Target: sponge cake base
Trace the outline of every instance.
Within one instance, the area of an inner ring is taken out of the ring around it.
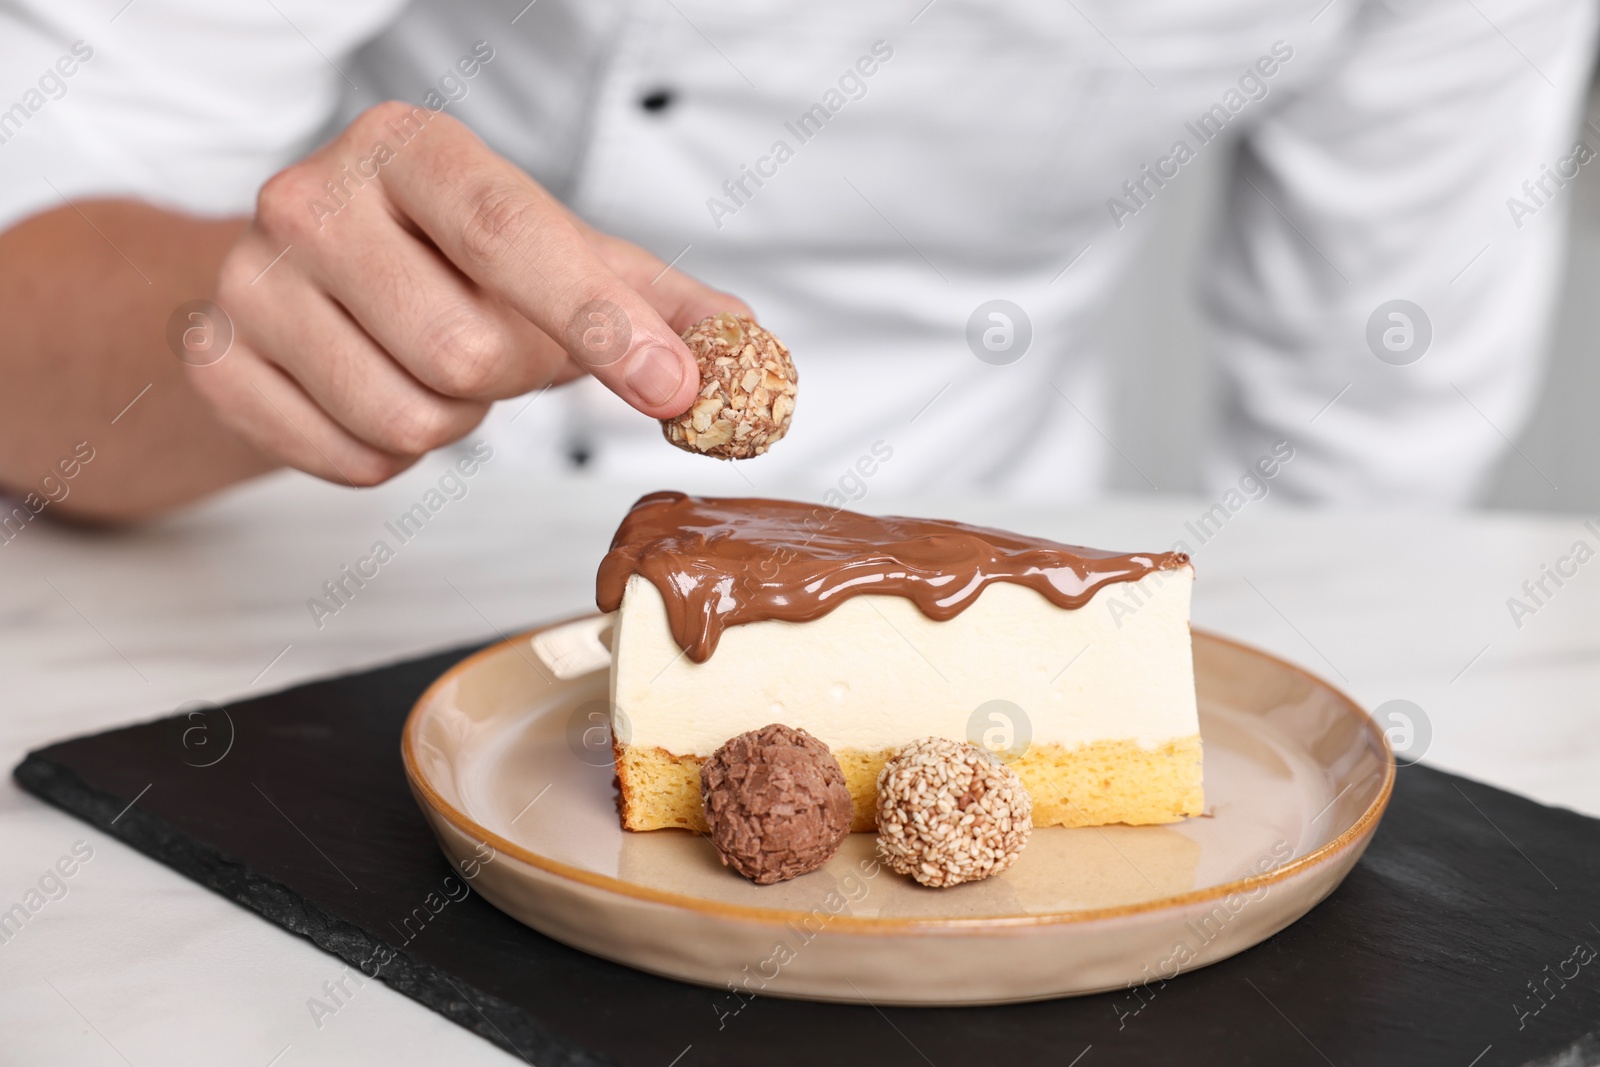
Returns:
[[[1034,826],[1086,826],[1112,823],[1143,824],[1169,823],[1200,814],[1203,806],[1201,743],[1198,733],[1149,748],[1128,740],[1094,741],[1070,749],[1058,744],[1036,744],[1010,764],[1032,796]],[[699,778],[702,756],[673,754],[657,746],[614,745],[624,827],[634,831],[675,827],[706,832]],[[893,750],[870,752],[847,748],[834,750],[852,796],[854,832],[875,829],[876,779]]]

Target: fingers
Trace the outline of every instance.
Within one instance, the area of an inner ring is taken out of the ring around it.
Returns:
[[[329,417],[289,376],[237,341],[223,361],[207,366],[188,367],[190,382],[214,407],[225,424],[259,452],[329,481],[352,486],[372,486],[388,480],[415,463],[417,458],[390,455],[360,441]]]
[[[334,301],[305,279],[291,275],[271,296],[259,319],[254,339],[278,366],[301,387],[314,403],[352,436],[382,452],[399,457],[417,457],[467,435],[486,415],[489,403],[446,395],[429,388],[393,359]]]
[[[219,278],[218,300],[235,319],[236,341],[225,359],[190,369],[190,379],[228,425],[266,455],[333,481],[356,485],[376,485],[411,465],[418,457],[469,432],[488,410],[485,402],[446,396],[429,389],[386,354],[306,272],[304,261],[316,259],[313,245],[276,252],[278,240],[252,225],[232,251]]]
[[[641,248],[590,228],[452,118],[391,103],[368,110],[332,142],[263,185],[255,219],[224,264],[216,297],[234,318],[236,341],[228,359],[190,370],[197,389],[210,399],[224,421],[265,454],[336,482],[369,486],[393,476],[424,453],[469,433],[493,402],[591,373],[640,411],[660,419],[682,413],[701,386],[696,365],[678,333],[705,317],[722,311],[750,312],[741,301],[697,282]]]
[[[643,296],[674,331],[680,334],[695,323],[720,312],[731,312],[755,318],[754,313],[741,299],[712,288],[670,266],[640,246],[580,224],[580,229],[598,257],[620,278]]]
[[[679,335],[695,323],[721,312],[731,312],[755,318],[755,314],[746,303],[733,295],[708,286],[637,245],[593,228],[566,208],[568,218],[610,270],[644,297]]]
[[[372,350],[389,356],[432,395],[480,401],[508,398],[541,388],[569,369],[566,350],[509,307],[472,284],[430,247],[400,227],[375,197],[365,205],[372,217],[364,221],[361,241],[334,240],[305,268],[313,281],[343,307],[375,344]]]
[[[554,339],[581,365],[638,409],[661,419],[685,411],[699,388],[696,364],[675,331],[649,303],[600,259],[560,205],[519,169],[489,151],[475,135],[449,117],[436,116],[417,138],[428,150],[399,153],[385,171],[384,190],[401,213],[418,227],[463,274]]]

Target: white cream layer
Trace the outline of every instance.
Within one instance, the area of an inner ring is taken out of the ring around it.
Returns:
[[[1134,740],[1147,747],[1199,733],[1188,620],[1193,571],[1184,569],[1152,572],[1138,582],[1110,583],[1078,610],[1061,609],[1027,586],[994,583],[961,613],[944,623],[928,619],[909,600],[894,596],[856,596],[811,623],[768,621],[728,627],[709,661],[695,664],[675,643],[660,594],[647,578],[630,578],[615,623],[611,680],[613,707],[621,710],[616,735],[627,744],[659,747],[674,754],[707,756],[734,735],[775,722],[805,729],[832,747],[877,751],[928,735],[970,739],[974,712],[989,701],[1006,700],[1020,708],[1034,743],[1080,744],[1100,740]],[[981,729],[1005,729],[990,720]]]

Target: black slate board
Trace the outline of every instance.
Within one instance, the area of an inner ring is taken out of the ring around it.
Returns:
[[[1390,809],[1369,851],[1342,887],[1306,918],[1240,957],[1133,992],[993,1008],[883,1009],[757,998],[741,1005],[728,994],[647,975],[571,950],[507,918],[474,894],[448,889],[449,869],[407,790],[398,751],[400,728],[413,701],[432,679],[471,650],[459,649],[234,704],[62,742],[32,753],[13,772],[21,786],[357,966],[393,951],[379,976],[400,991],[540,1067],[559,1065],[958,1064],[1146,1065],[1164,1063],[1247,1065],[1584,1065],[1600,1062],[1600,958],[1580,965],[1576,946],[1600,946],[1600,822],[1422,766],[1402,767]],[[432,894],[459,898],[406,923]]]

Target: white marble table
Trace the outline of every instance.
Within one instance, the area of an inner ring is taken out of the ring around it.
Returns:
[[[7,770],[28,750],[59,738],[164,714],[192,699],[227,699],[492,635],[592,605],[592,574],[617,519],[643,487],[536,481],[506,465],[488,465],[343,609],[317,629],[305,601],[384,533],[383,524],[419,500],[448,460],[436,456],[383,489],[354,493],[284,474],[247,487],[180,518],[127,534],[93,534],[34,524],[0,550],[0,760]],[[1161,549],[1182,538],[1197,548],[1196,623],[1266,647],[1342,685],[1368,708],[1402,697],[1423,707],[1434,735],[1426,758],[1443,767],[1552,803],[1600,816],[1600,561],[1588,562],[1517,628],[1505,602],[1581,539],[1600,548],[1600,537],[1579,519],[1488,514],[1433,516],[1291,511],[1251,502],[1203,547],[1183,527],[1211,502],[1173,497],[1126,498],[1068,510],[947,497],[867,497],[862,509],[939,515],[1001,525],[1081,543]],[[514,1063],[494,1047],[376,982],[318,1025],[306,1003],[342,971],[341,962],[20,791],[8,777],[0,788],[0,912],[17,902],[80,840],[94,855],[0,952],[0,1062],[110,1064]]]

